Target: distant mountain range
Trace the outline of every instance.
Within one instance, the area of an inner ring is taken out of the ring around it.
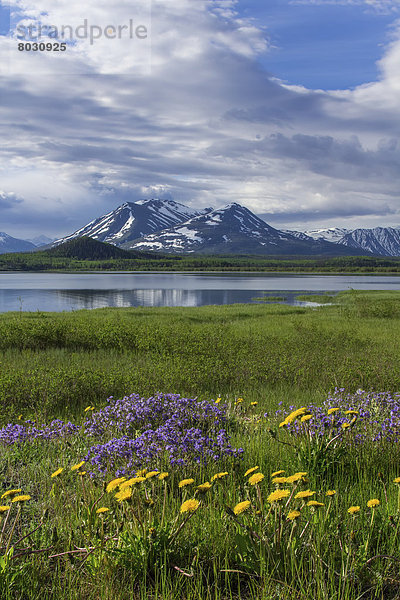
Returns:
[[[145,236],[129,244],[124,244],[124,247],[139,250],[173,253],[224,254],[303,255],[344,255],[349,253],[350,248],[345,249],[329,242],[318,240],[305,236],[306,239],[300,239],[292,234],[274,229],[246,208],[236,203],[232,203],[224,207],[190,219],[171,228]],[[353,254],[363,253],[351,248]]]
[[[303,231],[279,230],[272,227],[245,207],[235,202],[219,209],[210,208],[195,210],[172,200],[164,199],[147,199],[136,202],[127,202],[106,214],[96,219],[69,235],[54,241],[45,236],[39,236],[31,240],[13,238],[5,233],[0,233],[0,253],[33,251],[39,248],[51,248],[72,240],[86,236],[102,242],[107,242],[121,249],[168,253],[291,255],[330,256],[361,255],[400,256],[400,227],[379,227],[372,229],[323,228]]]

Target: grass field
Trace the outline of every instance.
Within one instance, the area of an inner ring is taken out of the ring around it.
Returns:
[[[398,433],[400,377],[400,298],[397,293],[351,292],[338,295],[335,304],[312,310],[269,304],[173,309],[105,309],[67,313],[9,313],[0,315],[1,492],[17,490],[1,498],[0,517],[0,597],[5,599],[68,598],[104,599],[153,598],[333,599],[396,598],[400,595],[399,495],[395,479],[400,475]],[[129,480],[125,486],[107,492],[104,486],[118,476]],[[114,400],[134,393],[140,395],[118,403]],[[144,480],[130,480],[145,468]],[[305,407],[297,416],[287,417],[293,410]],[[283,470],[275,482],[270,474]]]

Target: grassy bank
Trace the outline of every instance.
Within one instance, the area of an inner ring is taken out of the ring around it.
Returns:
[[[276,305],[247,305],[175,309],[105,309],[67,313],[11,313],[0,315],[0,378],[1,424],[13,423],[17,426],[1,431],[1,489],[18,489],[0,501],[10,507],[0,514],[4,527],[0,540],[0,596],[6,599],[63,598],[169,598],[320,599],[398,598],[399,529],[398,492],[394,479],[400,475],[397,435],[399,410],[395,394],[400,389],[400,314],[398,293],[353,292],[338,295],[335,303],[315,310]],[[127,487],[132,495],[120,501],[103,486],[121,473],[128,479],[142,468],[170,473],[164,480],[155,475]],[[156,400],[142,404],[135,397],[103,411],[108,396],[119,398],[134,391],[147,398],[158,391],[199,399],[203,405],[169,398],[156,410]],[[282,469],[285,476],[302,473],[290,481],[274,482],[269,475]],[[356,394],[358,389],[392,392],[392,396]],[[284,422],[291,409],[308,406],[297,418]],[[254,466],[263,476],[253,483],[245,472]],[[272,492],[290,490],[281,500],[271,500]],[[139,438],[150,425],[153,432],[142,445]],[[49,423],[55,418],[72,421],[73,425]],[[137,440],[134,453],[123,435]],[[208,481],[211,487],[200,490],[197,486]],[[31,499],[11,501],[24,493]],[[379,500],[377,506],[367,507],[370,499]],[[332,396],[335,387],[347,390]],[[212,456],[205,464],[197,457]],[[316,409],[329,397],[321,412]],[[179,487],[185,478],[194,481]],[[162,429],[168,420],[171,430]]]

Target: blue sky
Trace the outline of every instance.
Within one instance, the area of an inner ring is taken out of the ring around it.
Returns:
[[[86,0],[84,5],[76,0],[11,0],[12,24],[35,22],[46,11],[49,24],[79,26],[85,20],[98,26],[121,25],[130,19],[148,24],[149,35],[147,41],[98,39],[91,45],[87,39],[76,39],[64,54],[18,51],[16,39],[7,35],[7,9],[0,7],[0,123],[2,142],[0,149],[0,230],[18,237],[67,234],[124,202],[150,197],[169,197],[196,208],[218,207],[233,201],[243,204],[277,227],[305,230],[323,226],[367,227],[400,224],[400,0],[153,0],[151,23],[149,17],[150,0]]]
[[[314,5],[294,4],[287,0],[244,0],[239,3],[239,11],[243,16],[256,19],[257,23],[264,28],[273,49],[260,58],[261,64],[274,75],[293,84],[303,85],[309,88],[336,89],[345,89],[375,80],[378,74],[376,61],[382,57],[390,28],[393,21],[393,13],[379,12],[361,6],[326,4]]]

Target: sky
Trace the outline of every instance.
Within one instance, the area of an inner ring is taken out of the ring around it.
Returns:
[[[113,0],[12,0],[0,6],[0,230],[21,239],[43,234],[53,237],[65,235],[125,202],[154,197],[171,198],[194,208],[219,207],[238,201],[277,228],[307,230],[324,227],[400,226],[400,0]],[[56,51],[53,45],[62,43],[61,28],[65,27],[65,51]],[[25,49],[34,42],[45,44],[39,51]]]

